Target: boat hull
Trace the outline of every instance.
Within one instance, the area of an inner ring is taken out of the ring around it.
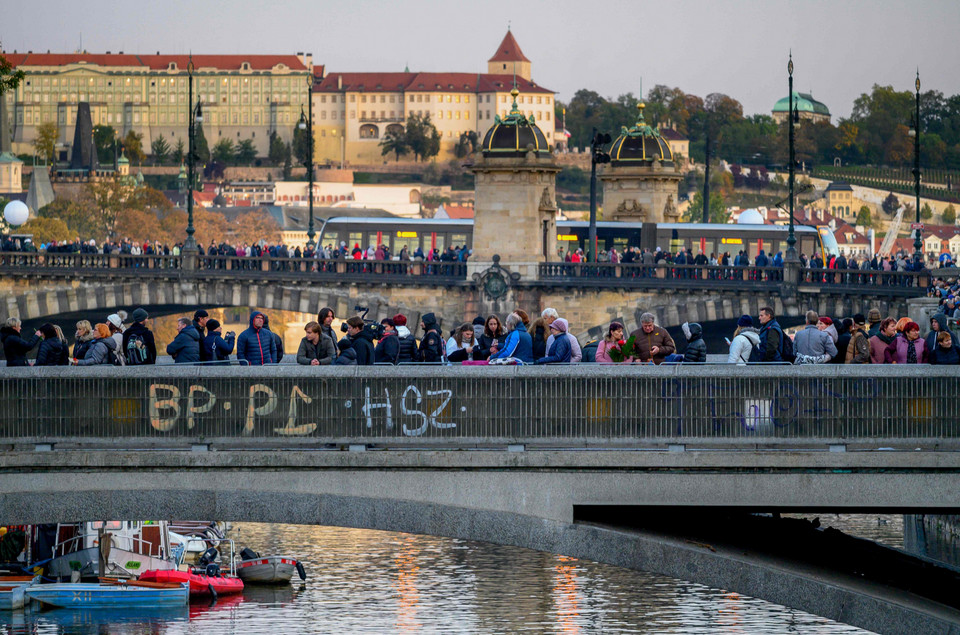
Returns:
[[[208,576],[204,574],[185,571],[163,570],[165,571],[146,571],[138,578],[142,581],[170,583],[189,583],[190,597],[212,596],[211,587],[217,595],[225,595],[241,593],[244,587],[244,582],[239,578],[228,576]]]
[[[63,555],[53,559],[46,565],[47,577],[70,579],[72,571],[79,570],[82,579],[95,579],[99,576],[106,576],[122,578],[134,578],[144,571],[149,570],[161,570],[174,569],[176,565],[172,561],[115,548],[111,550],[106,572],[99,572],[99,550],[96,546]]]
[[[18,585],[9,587],[0,587],[0,610],[11,610],[23,608],[28,599],[25,593],[26,585]]]
[[[189,588],[185,584],[175,588],[156,589],[112,584],[78,583],[56,583],[54,584],[33,585],[25,589],[25,594],[32,600],[57,607],[86,609],[105,608],[182,606],[187,604],[189,596]]]
[[[280,584],[289,583],[296,569],[297,559],[286,556],[268,556],[245,561],[237,562],[237,575],[247,584]]]

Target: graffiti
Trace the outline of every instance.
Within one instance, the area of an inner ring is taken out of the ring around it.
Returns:
[[[453,390],[421,390],[414,385],[408,385],[402,392],[396,405],[388,387],[382,389],[382,396],[368,386],[363,387],[360,425],[372,430],[376,422],[382,422],[386,431],[395,428],[394,413],[399,409],[401,433],[405,436],[421,436],[430,429],[441,430],[456,428],[457,423],[441,420],[454,398]],[[319,427],[319,420],[314,417],[318,408],[306,408],[316,402],[329,408],[331,399],[318,399],[308,394],[297,385],[293,385],[286,400],[286,414],[277,412],[283,401],[274,388],[263,383],[255,383],[246,390],[246,405],[240,428],[242,435],[253,435],[260,420],[276,421],[280,414],[285,425],[269,427],[273,434],[284,436],[307,436],[316,433]],[[157,383],[149,385],[148,406],[150,426],[158,432],[171,432],[182,418],[188,430],[196,429],[200,415],[215,413],[229,422],[232,401],[218,397],[212,389],[200,384],[189,385],[184,403],[182,388],[172,384]],[[334,400],[334,407],[350,412],[354,407],[355,399]],[[466,407],[461,407],[460,412],[466,412]]]

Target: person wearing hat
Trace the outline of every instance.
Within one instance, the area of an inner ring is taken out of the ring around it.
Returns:
[[[417,361],[417,344],[415,338],[407,326],[407,319],[405,315],[398,313],[392,319],[396,327],[399,347],[399,352],[398,363],[412,363]]]
[[[435,314],[431,312],[422,315],[420,325],[424,332],[419,348],[417,361],[431,363],[443,362],[444,358],[444,345],[437,322]]]
[[[206,322],[205,326],[208,334],[204,338],[202,342],[201,351],[205,350],[209,361],[220,362],[227,362],[234,349],[235,339],[235,333],[231,331],[226,333],[225,337],[221,336],[222,327],[218,320],[210,318]]]
[[[125,357],[127,365],[156,364],[157,354],[154,333],[146,326],[146,322],[149,318],[147,311],[141,307],[133,311],[132,316],[133,324],[124,331],[122,336],[121,351]]]
[[[334,366],[344,365],[357,366],[358,362],[357,354],[353,346],[352,340],[348,337],[344,337],[337,343],[338,355],[333,363]]]
[[[797,364],[824,364],[837,355],[838,351],[832,337],[825,331],[820,328],[820,324],[826,325],[816,312],[811,310],[806,313],[806,323],[805,328],[797,333],[794,338],[794,348]],[[830,327],[833,322],[828,317]]]
[[[734,334],[734,338],[730,343],[730,348],[727,363],[732,363],[742,365],[748,363],[752,352],[760,343],[760,338],[759,331],[753,325],[752,316],[744,314],[737,320],[737,328]]]
[[[536,364],[542,364],[561,363],[570,364],[572,351],[568,338],[566,337],[568,326],[567,321],[562,318],[556,318],[550,325],[550,330],[553,337],[553,341],[546,356],[536,360]]]
[[[123,337],[123,324],[122,319],[118,313],[114,313],[107,317],[107,325],[114,339],[118,349],[122,351]],[[125,356],[121,355],[121,359],[125,360]]]
[[[867,364],[871,363],[869,338],[866,327],[866,320],[863,315],[858,313],[853,318],[852,334],[844,356],[844,363],[851,364]]]
[[[374,351],[376,364],[383,363],[397,365],[399,361],[400,347],[395,322],[390,318],[384,318],[380,323],[384,328],[383,334],[379,339]]]
[[[203,342],[206,336],[206,325],[209,318],[209,315],[207,311],[201,308],[195,311],[192,322],[192,325],[196,330],[201,342]],[[210,351],[204,350],[206,346],[201,346],[200,355],[200,361],[211,361]]]
[[[883,319],[879,310],[880,309],[873,308],[869,310],[867,317],[867,321],[869,325],[868,330],[868,337],[874,337],[880,333],[880,324]]]

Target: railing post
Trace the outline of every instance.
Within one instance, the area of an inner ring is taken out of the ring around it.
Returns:
[[[193,252],[182,250],[180,255],[181,263],[181,270],[186,271],[193,271],[197,269],[197,255],[195,251]]]
[[[781,298],[785,307],[797,307],[798,299],[798,286],[800,279],[801,268],[802,264],[799,260],[785,260],[783,264],[782,275],[782,279],[780,283],[780,292]]]

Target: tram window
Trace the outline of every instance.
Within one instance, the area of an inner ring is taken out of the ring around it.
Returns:
[[[457,246],[462,246],[467,244],[467,238],[466,234],[452,234],[452,245],[456,247]]]
[[[363,241],[363,236],[362,232],[350,232],[349,236],[348,245],[348,249],[352,250],[356,244],[363,247],[362,243]]]
[[[747,255],[751,260],[757,256],[759,252],[759,246],[757,240],[749,240],[746,245],[746,251]]]
[[[446,247],[445,248],[445,243],[446,235],[437,233],[436,238],[436,248],[440,254],[444,254],[443,253]]]

